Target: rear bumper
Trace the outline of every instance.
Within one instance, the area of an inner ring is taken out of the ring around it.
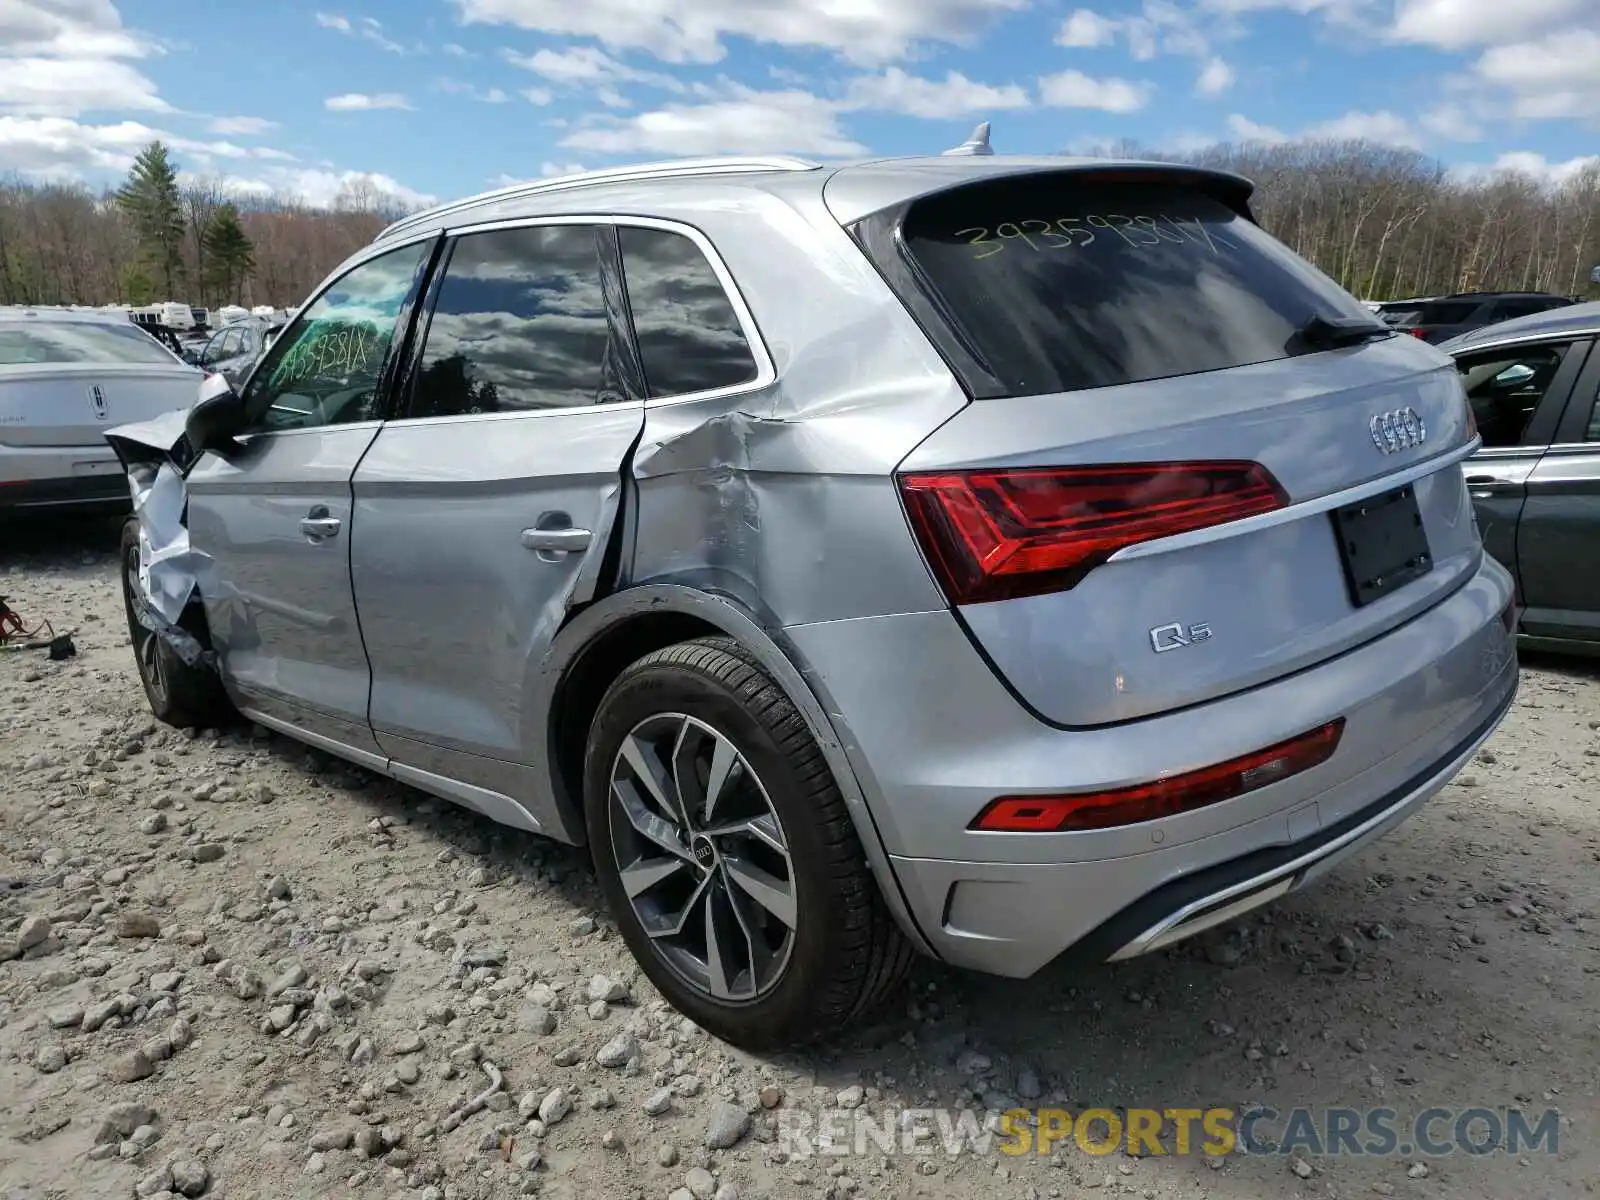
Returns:
[[[925,940],[950,963],[1008,976],[1026,977],[1065,952],[1097,961],[1152,950],[1306,884],[1395,825],[1442,787],[1500,722],[1516,691],[1515,643],[1500,618],[1513,593],[1509,576],[1486,555],[1476,574],[1449,599],[1371,644],[1272,684],[1188,710],[1102,729],[1063,732],[1032,720],[1004,690],[947,614],[922,614],[791,628],[788,632],[847,747],[891,859],[892,879]],[[1221,804],[1121,829],[1065,834],[975,834],[966,824],[996,794],[1115,787],[1219,762],[1302,733],[1338,716],[1346,717],[1345,735],[1333,759],[1304,773]]]
[[[130,502],[130,491],[124,471],[109,444],[73,447],[17,447],[0,445],[0,511],[88,506],[127,506]]]

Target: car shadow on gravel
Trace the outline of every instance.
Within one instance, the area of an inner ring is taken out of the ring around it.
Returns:
[[[42,517],[0,516],[0,579],[6,574],[44,569],[94,565],[117,553],[121,528],[127,513],[105,512]]]

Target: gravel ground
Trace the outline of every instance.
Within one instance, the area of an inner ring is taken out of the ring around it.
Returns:
[[[505,829],[257,730],[188,736],[153,723],[136,680],[115,582],[115,525],[90,521],[34,531],[0,528],[0,588],[21,611],[77,629],[78,658],[51,664],[40,654],[0,654],[0,1197],[452,1197],[1032,1197],[1569,1197],[1596,1190],[1596,860],[1600,858],[1600,673],[1579,663],[1526,662],[1518,706],[1477,762],[1419,815],[1322,884],[1234,927],[1145,960],[1078,973],[1052,968],[1023,983],[922,966],[880,1023],[807,1055],[759,1059],[716,1042],[666,1008],[628,959],[579,852]],[[904,1108],[1024,1103],[1068,1108],[1309,1106],[1561,1109],[1559,1152],[1442,1157],[1087,1155],[1068,1143],[1049,1156],[922,1152],[785,1158],[778,1122],[836,1105],[890,1124]]]

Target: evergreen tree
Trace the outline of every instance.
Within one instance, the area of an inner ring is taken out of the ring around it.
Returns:
[[[232,203],[224,203],[214,212],[204,237],[204,248],[209,282],[217,296],[225,303],[236,298],[237,290],[254,271],[255,263],[253,245],[240,224],[238,211]]]
[[[116,203],[132,224],[142,258],[149,268],[150,277],[165,286],[164,300],[178,299],[177,292],[182,273],[182,248],[185,229],[176,174],[165,146],[158,140],[146,147],[136,158],[128,179],[116,195]]]

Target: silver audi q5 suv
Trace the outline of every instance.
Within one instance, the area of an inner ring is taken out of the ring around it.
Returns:
[[[405,218],[335,271],[236,392],[214,378],[167,448],[148,429],[115,432],[140,510],[124,532],[125,592],[141,676],[157,716],[176,725],[214,724],[231,712],[515,827],[588,846],[611,913],[645,973],[672,1003],[716,1035],[747,1046],[793,1043],[834,1031],[889,993],[916,950],[957,966],[1022,978],[1063,956],[1095,962],[1147,953],[1304,885],[1402,820],[1448,781],[1498,725],[1517,688],[1512,579],[1483,552],[1459,464],[1480,444],[1455,368],[1441,351],[1392,331],[1251,220],[1248,180],[1176,165],[965,154],[827,166],[790,159],[706,160],[606,171],[512,187]]]

